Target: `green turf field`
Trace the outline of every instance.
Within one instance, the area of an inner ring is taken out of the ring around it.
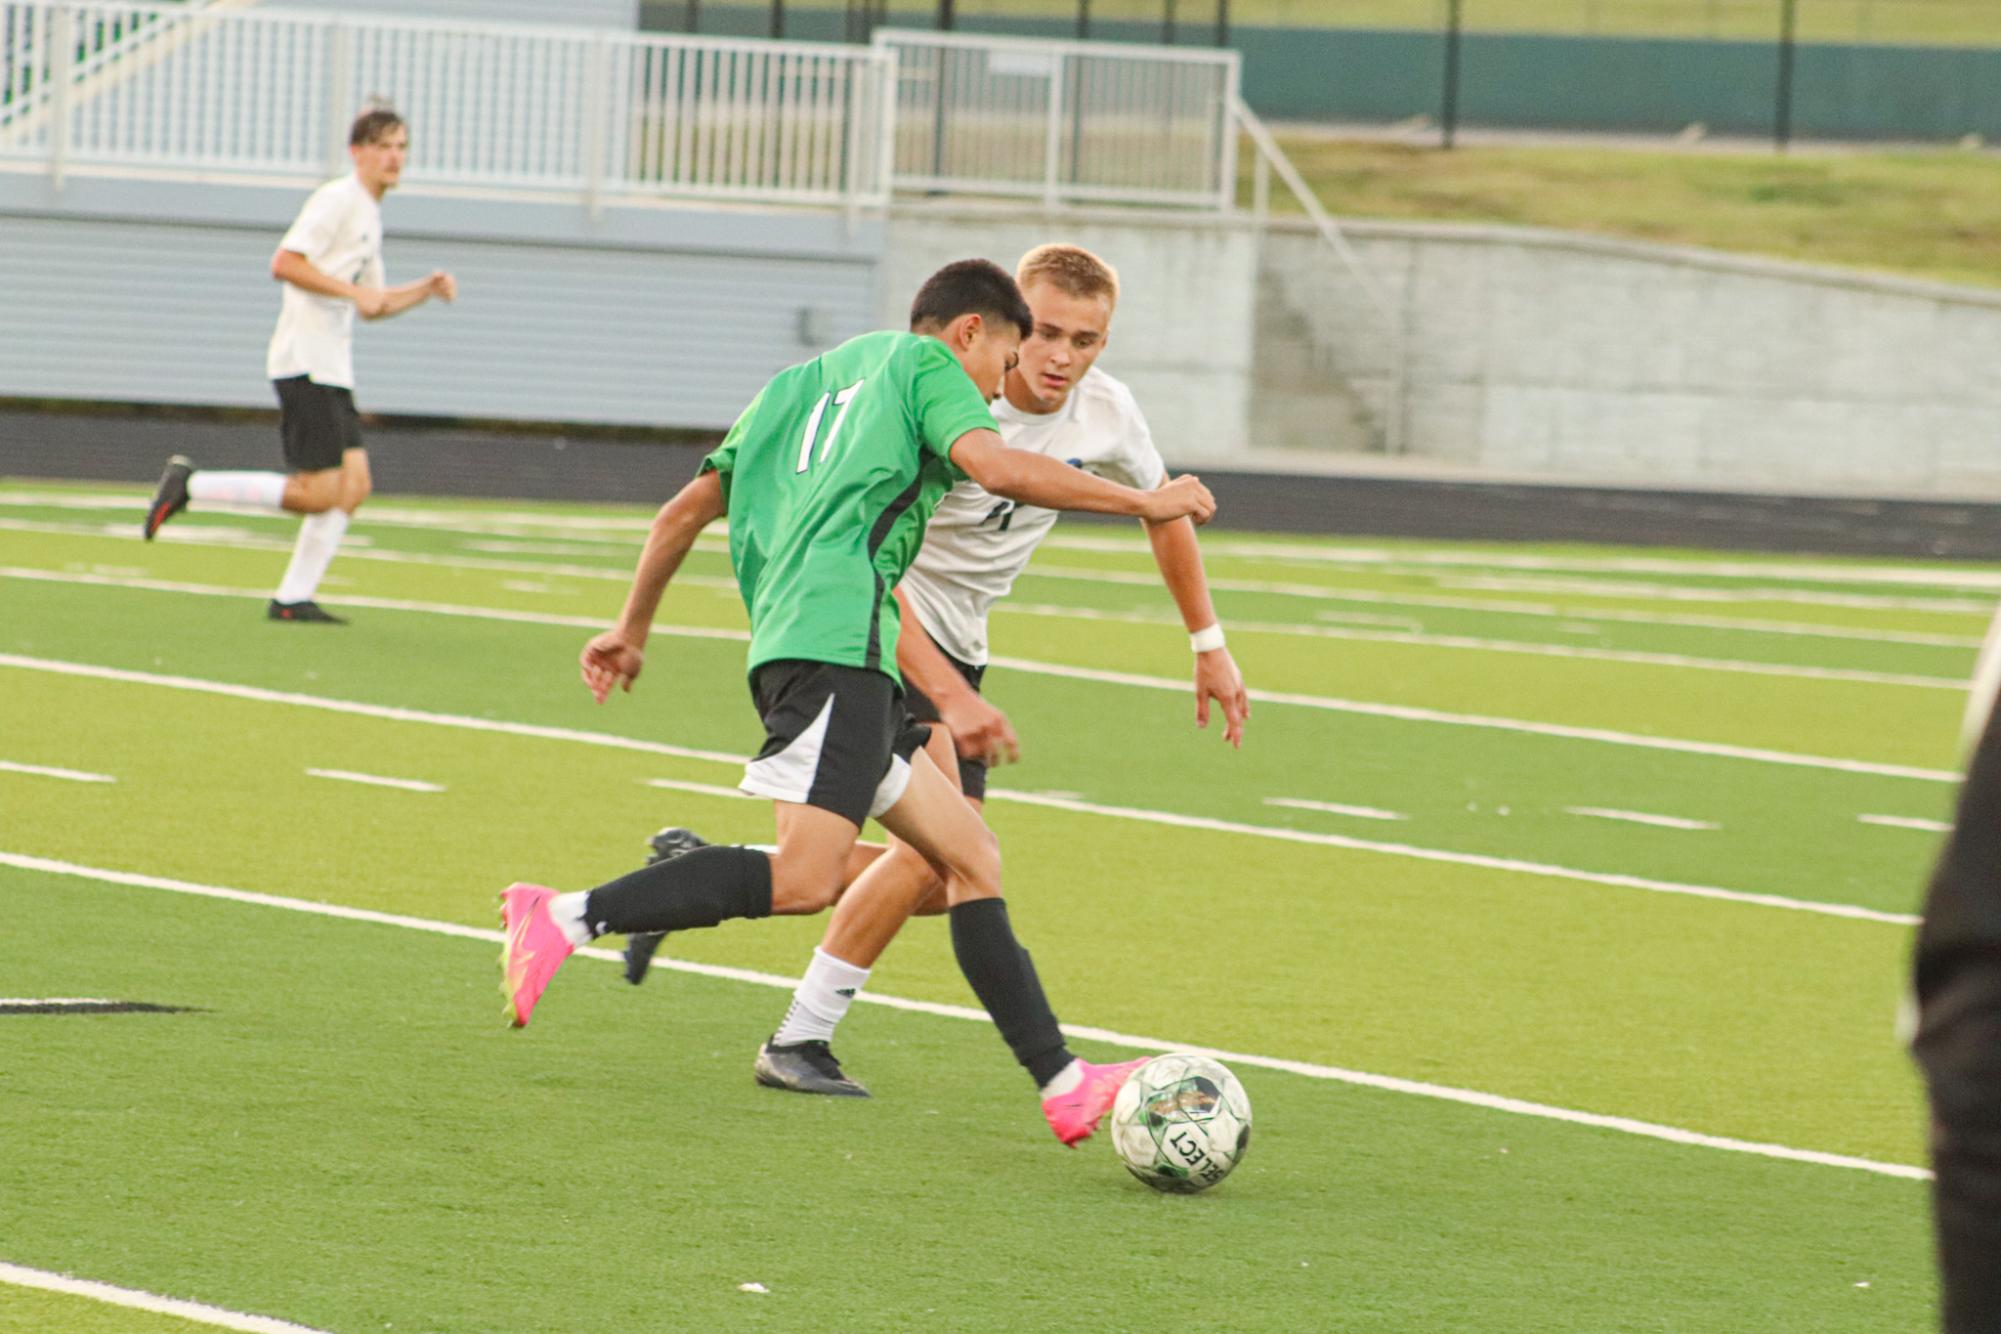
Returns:
[[[754,1087],[748,1066],[818,935],[817,919],[741,924],[669,940],[677,969],[632,990],[607,955],[568,965],[524,1033],[501,1026],[493,895],[515,878],[581,888],[633,867],[655,827],[680,822],[721,840],[769,838],[769,807],[727,794],[759,733],[742,681],[743,623],[719,540],[704,540],[667,602],[635,693],[596,707],[576,679],[575,651],[619,604],[649,510],[394,499],[364,509],[322,595],[352,626],[275,626],[261,617],[295,524],[235,514],[186,515],[142,545],[139,491],[0,481],[0,993],[186,1006],[177,1014],[0,1014],[0,1262],[335,1331],[1152,1329],[1167,1320],[1231,1330],[1872,1331],[1925,1328],[1933,1301],[1919,1088],[1892,1031],[1922,882],[1951,809],[1963,686],[2001,581],[1992,567],[1665,551],[1209,535],[1207,563],[1257,706],[1241,754],[1193,728],[1185,643],[1138,534],[1096,525],[1059,528],[996,621],[991,693],[1021,729],[1025,762],[995,778],[1012,913],[1081,1052],[1102,1059],[1191,1045],[1227,1052],[1257,1108],[1246,1164],[1209,1196],[1158,1197],[1127,1177],[1100,1140],[1065,1152],[955,969],[941,922],[917,922],[876,971],[838,1047],[873,1100],[807,1100]],[[193,1324],[12,1284],[0,1268],[0,1331],[192,1330]]]

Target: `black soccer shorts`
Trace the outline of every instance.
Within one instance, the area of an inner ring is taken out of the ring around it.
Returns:
[[[928,739],[929,729],[911,719],[894,681],[879,671],[803,660],[782,660],[760,664],[751,675],[752,696],[767,731],[766,742],[738,785],[746,792],[827,810],[861,826],[865,819],[884,813],[900,799],[909,780],[911,758]]]
[[[314,472],[341,468],[345,451],[362,447],[359,417],[351,389],[315,383],[303,375],[272,381],[281,406],[281,432],[285,465],[290,472]]]

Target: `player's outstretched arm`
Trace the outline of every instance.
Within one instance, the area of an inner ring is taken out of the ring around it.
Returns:
[[[1128,515],[1159,523],[1188,516],[1196,523],[1205,523],[1215,512],[1215,499],[1196,477],[1183,475],[1152,491],[1141,491],[1100,478],[1048,456],[1007,447],[996,432],[979,428],[960,437],[950,449],[952,462],[990,493],[1022,503],[1052,509]]]
[[[971,688],[919,624],[900,587],[893,594],[899,602],[904,632],[898,636],[897,668],[905,679],[934,703],[960,757],[980,760],[992,767],[1019,761],[1019,739],[1006,715]]]
[[[720,474],[706,470],[667,502],[655,516],[617,625],[588,642],[579,657],[582,680],[601,704],[616,686],[628,691],[643,666],[643,650],[662,595],[702,529],[726,512]]]
[[[1209,591],[1194,525],[1185,520],[1145,524],[1155,561],[1191,635],[1191,647],[1195,652],[1194,681],[1197,726],[1207,728],[1212,700],[1221,708],[1225,719],[1225,740],[1239,748],[1251,708],[1245,683],[1225,644]]]
[[[372,315],[357,304],[357,309],[364,319],[375,320],[391,318],[435,297],[449,304],[456,301],[457,290],[455,278],[446,271],[435,271],[426,278],[394,287],[373,289],[360,287],[361,292],[379,294],[380,304]]]
[[[281,248],[274,253],[270,269],[273,278],[290,283],[312,294],[352,301],[362,319],[373,320],[394,316],[435,296],[449,303],[456,300],[457,289],[454,276],[438,270],[424,279],[392,288],[363,286],[338,279],[320,270],[301,252]]]

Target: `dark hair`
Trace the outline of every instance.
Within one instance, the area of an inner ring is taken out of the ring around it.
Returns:
[[[985,259],[967,259],[948,264],[932,275],[919,290],[911,307],[910,328],[942,327],[967,314],[978,314],[988,321],[1013,324],[1025,339],[1034,327],[1032,313],[1014,278],[999,266]]]
[[[353,122],[350,131],[350,148],[374,143],[394,129],[405,125],[403,118],[389,106],[377,104],[362,112]]]

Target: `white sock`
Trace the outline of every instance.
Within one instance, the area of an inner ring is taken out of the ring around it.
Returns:
[[[196,470],[187,482],[189,498],[195,501],[212,501],[259,506],[274,510],[282,510],[282,500],[287,479],[283,473],[258,471],[222,471]]]
[[[573,945],[580,947],[590,942],[595,937],[584,920],[585,906],[588,896],[587,892],[573,892],[558,895],[548,903],[552,919]]]
[[[772,1040],[774,1045],[786,1045],[811,1040],[829,1041],[855,996],[864,987],[870,970],[854,966],[816,947],[812,963],[795,991],[792,1005]]]
[[[274,599],[285,605],[311,600],[332,560],[349,523],[349,514],[337,508],[306,516],[302,522],[292,558]]]
[[[1053,1078],[1041,1087],[1041,1095],[1045,1099],[1069,1093],[1080,1085],[1084,1072],[1082,1062],[1073,1058],[1069,1064]]]

